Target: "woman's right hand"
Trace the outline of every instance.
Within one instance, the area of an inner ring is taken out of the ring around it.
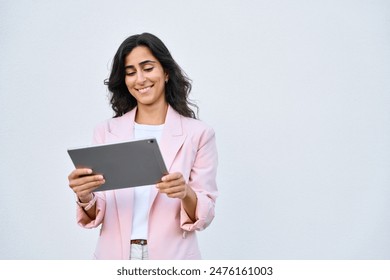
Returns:
[[[74,169],[69,175],[68,178],[69,182],[69,186],[77,196],[81,202],[89,202],[93,197],[92,192],[103,184],[105,183],[104,177],[99,174],[92,174],[93,172],[91,169],[85,168]]]

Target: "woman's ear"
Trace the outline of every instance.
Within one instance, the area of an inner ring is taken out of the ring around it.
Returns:
[[[165,72],[165,83],[167,83],[169,79],[169,76],[167,72]]]

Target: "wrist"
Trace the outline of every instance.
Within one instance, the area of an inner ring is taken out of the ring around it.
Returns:
[[[90,200],[87,202],[81,202],[83,201],[79,198],[77,198],[76,203],[86,211],[87,211],[92,208],[95,205],[97,198],[92,192],[91,196],[92,196]]]
[[[193,200],[197,198],[195,193],[193,189],[190,186],[186,185],[186,190],[185,195],[182,199],[183,201],[188,200]]]
[[[77,196],[78,201],[81,203],[89,203],[92,199],[93,201],[94,195],[93,193],[88,194],[90,195],[84,196]]]

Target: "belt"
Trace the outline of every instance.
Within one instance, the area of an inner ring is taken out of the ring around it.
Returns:
[[[141,239],[133,239],[135,240],[131,240],[130,243],[131,244],[143,245],[147,245],[147,240]]]

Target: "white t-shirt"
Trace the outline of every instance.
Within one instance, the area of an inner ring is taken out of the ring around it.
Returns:
[[[133,217],[132,226],[131,239],[147,239],[148,227],[148,223],[149,201],[151,188],[155,185],[148,185],[150,186],[134,187],[134,198]],[[157,142],[159,143],[162,133],[165,124],[159,125],[143,125],[135,123],[134,128],[134,133],[135,139],[156,138]]]

